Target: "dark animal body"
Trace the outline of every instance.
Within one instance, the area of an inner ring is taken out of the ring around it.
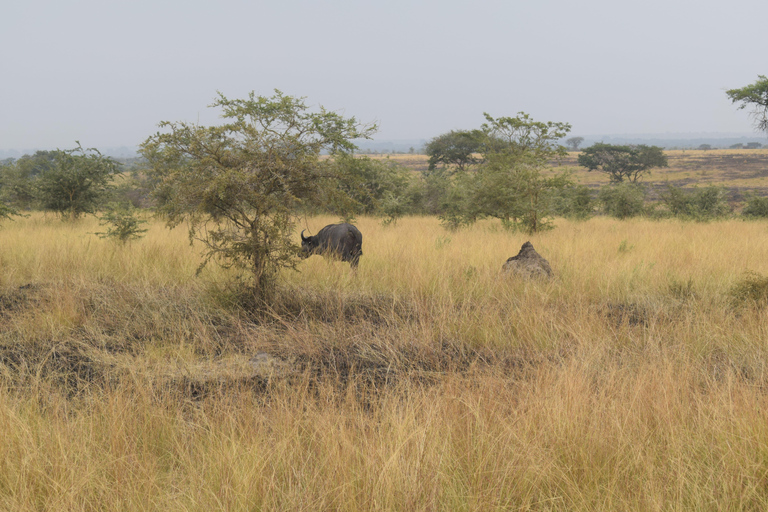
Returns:
[[[354,226],[347,223],[328,225],[323,228],[314,236],[305,237],[302,230],[301,236],[303,256],[305,258],[313,254],[321,254],[339,258],[343,261],[350,262],[352,268],[356,268],[362,253],[362,233]]]

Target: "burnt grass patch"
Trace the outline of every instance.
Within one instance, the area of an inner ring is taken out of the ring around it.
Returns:
[[[126,384],[184,400],[198,400],[243,391],[268,398],[275,386],[367,386],[373,389],[390,389],[398,386],[439,384],[448,376],[494,375],[510,381],[530,379],[541,367],[561,366],[579,354],[580,341],[555,327],[550,341],[540,344],[527,338],[515,340],[514,322],[510,324],[510,344],[479,341],[443,324],[448,316],[465,314],[470,322],[478,308],[499,307],[499,318],[509,313],[509,304],[458,302],[448,311],[423,298],[406,298],[380,293],[322,291],[315,289],[282,289],[269,310],[245,311],[242,307],[229,310],[210,306],[216,302],[185,288],[151,290],[106,284],[51,291],[57,284],[23,287],[5,292],[0,300],[0,383],[22,392],[43,383],[61,389],[64,396],[76,396]],[[644,330],[675,323],[676,314],[671,308],[687,308],[689,301],[675,300],[671,302],[615,301],[596,303],[586,307],[557,302],[555,316],[584,315],[602,320],[618,336],[626,336],[625,327],[641,340]],[[14,331],[27,320],[62,306],[56,300],[69,300],[77,305],[79,324],[51,332]]]
[[[36,285],[5,292],[0,299],[0,383],[17,390],[30,389],[43,382],[61,389],[69,397],[130,381],[191,400],[222,393],[229,389],[247,388],[256,393],[266,393],[275,382],[293,382],[302,379],[345,386],[358,381],[386,387],[407,382],[434,383],[447,374],[491,372],[517,377],[542,363],[557,361],[562,355],[512,347],[506,348],[477,346],[427,325],[439,321],[425,305],[391,295],[309,290],[284,289],[268,311],[221,310],[211,306],[212,300],[181,288],[148,290],[109,283],[93,283],[62,290],[62,284]],[[49,315],[62,308],[61,300],[74,310],[76,325],[49,330],[29,331],[29,319]]]

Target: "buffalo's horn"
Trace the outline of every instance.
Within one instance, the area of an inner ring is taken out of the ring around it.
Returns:
[[[301,235],[302,242],[303,241],[307,239],[306,236],[305,238],[303,234],[305,230],[302,230]]]

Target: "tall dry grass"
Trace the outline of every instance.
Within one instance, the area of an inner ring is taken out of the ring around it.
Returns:
[[[360,218],[364,254],[357,274],[345,264],[314,257],[299,264],[300,273],[286,273],[272,311],[256,314],[242,305],[234,276],[212,266],[195,278],[199,257],[182,230],[169,231],[154,222],[146,238],[121,248],[89,234],[99,229],[90,219],[74,226],[37,216],[3,224],[0,240],[0,510],[764,510],[768,504],[768,422],[766,416],[766,310],[761,304],[734,303],[731,291],[749,271],[768,276],[768,225],[756,222],[725,221],[706,224],[595,219],[585,222],[557,221],[557,229],[529,238],[557,273],[551,282],[525,282],[500,275],[501,266],[528,238],[487,223],[451,234],[432,218],[406,218],[387,228],[374,219]],[[266,351],[275,363],[257,376],[248,371],[251,356]],[[334,219],[328,217],[305,220],[313,232]]]

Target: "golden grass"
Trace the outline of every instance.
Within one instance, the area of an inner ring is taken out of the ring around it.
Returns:
[[[733,303],[731,291],[749,271],[768,276],[768,224],[726,220],[707,224],[595,218],[585,222],[557,220],[557,229],[530,237],[504,231],[491,221],[451,234],[432,218],[406,218],[384,228],[377,219],[360,218],[364,254],[356,274],[345,264],[315,256],[300,263],[300,273],[285,273],[273,313],[258,315],[233,305],[232,275],[212,266],[195,278],[200,258],[182,230],[169,231],[153,220],[146,238],[120,248],[89,233],[99,230],[94,220],[71,224],[37,215],[2,224],[0,243],[0,510],[763,510],[768,506],[767,321],[765,306]],[[528,238],[554,268],[555,280],[526,282],[500,275],[501,266]],[[263,374],[248,373],[249,358],[263,350],[277,361]],[[318,216],[305,221],[313,232],[336,219]]]

